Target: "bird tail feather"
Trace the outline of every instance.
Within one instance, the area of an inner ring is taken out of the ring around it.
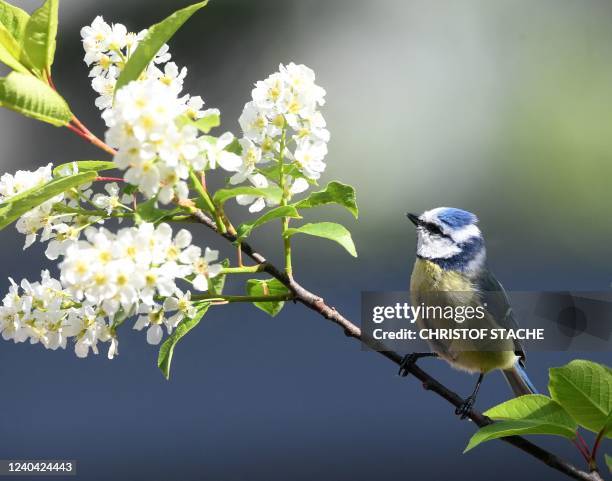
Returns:
[[[523,367],[517,362],[512,369],[501,371],[516,397],[528,394],[538,394],[537,390],[529,378]]]

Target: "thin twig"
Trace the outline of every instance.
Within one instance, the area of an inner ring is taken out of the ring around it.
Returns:
[[[600,446],[606,431],[605,429],[602,429],[598,434],[595,441],[591,454],[590,463],[592,468],[595,469],[597,465],[596,460],[599,447]]]
[[[96,136],[75,116],[73,116],[70,123],[65,126],[87,141],[108,153],[113,156],[117,155],[117,151],[108,145]]]
[[[296,301],[315,311],[325,318],[340,326],[347,336],[360,340],[372,349],[376,349],[377,345],[376,341],[362,335],[361,329],[346,318],[336,309],[327,305],[323,298],[309,291],[276,267],[268,262],[264,256],[258,252],[247,243],[243,241],[239,244],[242,252],[261,265],[263,270],[284,284],[293,294]],[[549,452],[520,436],[511,436],[500,439],[519,449],[554,469],[574,479],[585,481],[603,481],[599,473],[595,472],[588,473],[577,468],[570,463]],[[415,364],[405,366],[409,372],[422,383],[424,388],[435,393],[457,408],[465,402],[459,395],[449,389]],[[214,221],[200,210],[194,210],[193,215],[194,219],[234,244],[237,240],[236,236],[229,233],[221,233],[217,229]],[[478,426],[482,427],[493,423],[493,421],[476,410],[472,409],[467,416]],[[392,351],[376,351],[399,366],[403,359],[401,355]]]

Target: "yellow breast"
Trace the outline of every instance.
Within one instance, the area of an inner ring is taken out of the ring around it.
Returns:
[[[428,291],[445,291],[468,292],[474,289],[472,282],[458,271],[445,271],[438,265],[426,259],[417,258],[414,267],[411,278],[410,288],[411,292]]]
[[[412,301],[413,305],[427,305],[476,306],[480,304],[480,294],[471,280],[458,271],[445,270],[433,262],[418,258],[415,263],[411,278],[410,287]],[[505,350],[483,352],[467,350],[463,347],[461,342],[442,343],[432,343],[431,348],[452,365],[457,368],[471,372],[487,372],[494,369],[506,369],[512,366],[515,361],[515,357],[511,343],[499,347]],[[455,321],[443,319],[425,320],[419,317],[416,321],[420,328],[451,329],[461,327]],[[477,324],[472,321],[472,327],[498,327],[494,319],[488,315]]]

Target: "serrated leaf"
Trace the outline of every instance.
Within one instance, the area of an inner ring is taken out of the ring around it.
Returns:
[[[612,408],[612,374],[609,368],[600,364],[584,360],[575,360],[566,365],[558,368],[551,368],[549,372],[549,390],[553,399],[559,403],[579,424],[589,430],[597,433],[605,426],[608,416]]]
[[[15,196],[0,204],[0,229],[4,228],[32,209],[64,192],[80,185],[89,183],[97,176],[97,172],[86,172],[71,176],[58,178],[40,186],[30,189]]]
[[[347,250],[353,257],[357,257],[357,253],[350,232],[343,226],[339,224],[330,222],[322,222],[320,223],[310,223],[298,228],[290,228],[285,231],[285,237],[291,237],[297,234],[304,234],[324,238],[335,241]]]
[[[538,434],[546,434],[562,436],[571,439],[576,436],[577,424],[569,414],[555,401],[543,395],[535,394],[521,396],[502,403],[488,410],[484,414],[489,417],[500,421],[482,428],[473,435],[464,452],[469,451],[479,444],[490,440],[513,435]]]
[[[40,80],[30,75],[16,72],[12,72],[6,77],[0,79],[0,106],[8,108],[24,115],[59,127],[67,125],[73,116],[65,100],[49,86]]]
[[[232,198],[242,195],[246,195],[256,197],[263,197],[276,203],[280,202],[282,195],[282,190],[276,186],[261,188],[243,186],[241,187],[231,188],[225,189],[221,189],[215,192],[213,199],[217,204],[222,204]]]
[[[607,454],[605,454],[604,457],[605,457],[605,461],[609,470],[611,474],[612,472],[612,456],[610,456]]]
[[[209,280],[209,290],[211,294],[216,295],[222,295],[227,275],[225,274],[220,274],[210,279]],[[227,268],[231,265],[229,259],[225,259],[220,263],[223,268]]]
[[[7,28],[2,24],[0,24],[0,63],[3,63],[13,70],[24,73],[28,73],[28,68],[23,63],[22,57],[23,57],[22,49],[18,42],[11,34]]]
[[[247,295],[252,296],[264,296],[268,295],[272,296],[288,294],[290,293],[286,286],[276,279],[272,278],[264,280],[256,279],[251,279],[247,281],[246,286]],[[284,301],[274,301],[272,302],[257,302],[253,303],[255,306],[273,317],[277,315],[281,311],[284,306]]]
[[[334,181],[329,183],[324,190],[312,193],[306,198],[294,204],[297,209],[307,208],[311,208],[323,205],[332,204],[337,204],[346,208],[356,219],[358,216],[358,208],[356,202],[356,196],[354,187]]]
[[[117,168],[113,161],[84,160],[82,161],[78,161],[61,164],[57,166],[53,169],[53,176],[60,176],[63,171],[72,171],[74,163],[77,167],[79,172],[88,172],[92,171],[99,172],[110,170],[113,170]]]
[[[149,28],[147,33],[127,62],[116,83],[115,92],[116,92],[133,80],[137,80],[165,43],[170,40],[179,28],[197,11],[205,6],[209,0],[205,0],[177,11],[159,23]]]
[[[9,3],[4,0],[0,0],[0,22],[17,42],[19,44],[23,41],[25,34],[25,29],[30,17],[25,11],[20,8]]]
[[[206,313],[210,304],[206,304],[199,308],[196,314],[193,318],[186,318],[182,320],[174,331],[166,341],[161,345],[158,356],[158,366],[167,380],[170,376],[170,371],[174,349],[177,344],[185,335],[199,324],[202,318]]]
[[[47,0],[40,8],[33,12],[26,26],[24,44],[27,55],[33,67],[42,72],[44,72],[49,69],[53,63],[56,47],[56,40],[58,25],[58,18],[59,0]]]
[[[267,213],[255,220],[250,222],[241,224],[237,230],[239,239],[243,239],[249,236],[254,229],[266,223],[276,219],[285,217],[294,218],[301,218],[298,211],[292,206],[281,206],[268,211]]]
[[[495,422],[480,429],[473,435],[463,453],[465,453],[484,442],[499,438],[517,435],[542,434],[549,435],[556,435],[571,439],[575,437],[576,433],[564,426],[526,419],[527,420],[512,420]]]

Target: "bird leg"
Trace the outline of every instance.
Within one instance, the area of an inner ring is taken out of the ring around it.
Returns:
[[[438,353],[412,353],[405,356],[401,361],[399,370],[398,374],[403,377],[408,376],[409,372],[409,368],[413,365],[415,365],[418,360],[422,358],[433,357],[438,357]]]
[[[475,403],[476,399],[478,393],[484,377],[484,373],[481,373],[478,378],[476,385],[471,395],[455,410],[455,414],[460,416],[460,419],[465,419],[468,415],[472,408]]]

